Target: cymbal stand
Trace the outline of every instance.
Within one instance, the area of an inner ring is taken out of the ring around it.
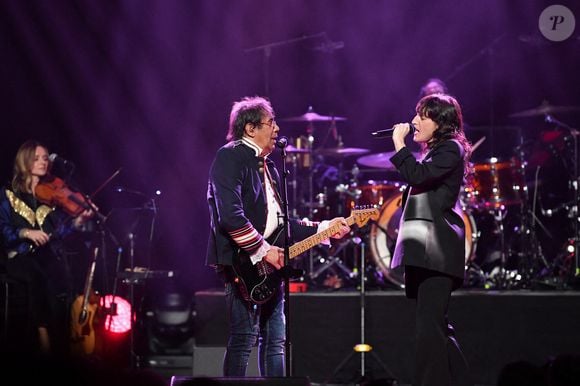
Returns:
[[[135,302],[134,285],[130,283],[129,288],[129,300],[131,307],[131,323],[129,348],[130,364],[130,368],[133,369],[139,366],[139,362],[138,355],[135,350],[135,343],[134,330],[135,326],[133,321],[134,321],[137,315],[135,312]],[[131,232],[128,234],[129,244],[129,267],[132,272],[135,267],[134,260],[135,262],[135,234]]]
[[[310,132],[308,135],[309,162],[310,162],[309,166],[308,175],[308,190],[307,194],[309,202],[308,209],[308,218],[311,219],[313,218],[313,209],[314,209],[312,205],[314,197],[314,165],[315,161],[313,158],[312,148],[314,140],[312,133]]]
[[[390,378],[394,380],[392,373],[386,365],[374,351],[371,345],[365,342],[365,318],[366,298],[365,283],[366,279],[365,274],[365,243],[359,238],[360,258],[360,269],[359,273],[360,285],[359,289],[360,299],[359,307],[360,307],[360,342],[354,346],[353,349],[334,370],[332,374],[325,380],[324,384],[327,384],[334,379],[345,366],[353,357],[357,353],[359,354],[360,366],[358,375],[357,384],[362,384],[369,380],[371,376],[367,374],[366,353],[370,353],[371,357],[377,362]],[[397,384],[393,382],[392,384]]]
[[[295,154],[291,154],[292,175],[291,179],[288,184],[292,187],[292,200],[293,204],[292,211],[292,217],[298,217],[298,212],[296,202],[297,204],[298,183],[297,179],[298,169],[298,156]]]
[[[537,262],[541,262],[545,268],[550,267],[542,252],[535,230],[536,223],[543,227],[543,225],[539,220],[535,214],[535,210],[537,197],[537,190],[538,184],[534,184],[534,192],[532,205],[532,209],[529,208],[529,194],[526,183],[526,165],[523,147],[523,137],[520,135],[522,142],[517,149],[517,153],[520,167],[519,173],[524,184],[520,189],[521,194],[520,213],[520,251],[522,259],[519,267],[523,275],[521,279],[524,287],[530,287],[533,279],[537,279],[540,272]]]
[[[317,162],[314,158],[313,147],[315,138],[314,137],[314,126],[313,122],[308,122],[306,130],[307,134],[307,140],[306,147],[309,151],[304,155],[306,158],[304,167],[308,167],[307,180],[308,191],[307,192],[307,216],[309,220],[313,220],[314,214],[314,177],[315,165]],[[315,252],[312,248],[308,253],[308,272],[312,273],[314,268]],[[308,109],[312,109],[311,105]]]
[[[490,210],[490,212],[494,216],[494,221],[496,228],[498,235],[499,233],[500,249],[500,259],[499,274],[496,280],[495,284],[498,289],[507,289],[508,285],[507,281],[506,262],[507,258],[506,253],[505,230],[504,225],[504,220],[507,214],[507,210],[504,205],[500,205]]]
[[[580,133],[578,130],[565,123],[558,120],[549,114],[545,114],[545,122],[551,123],[569,131],[573,146],[572,160],[573,169],[570,188],[572,189],[573,202],[570,207],[568,216],[573,223],[572,229],[574,233],[572,242],[574,250],[574,263],[573,272],[570,272],[570,280],[574,283],[569,283],[573,285],[580,280],[580,223],[579,225],[580,191],[579,187],[580,179],[579,160],[578,137]]]

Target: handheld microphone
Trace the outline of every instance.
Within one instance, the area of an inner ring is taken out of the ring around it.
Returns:
[[[71,162],[67,160],[55,153],[51,153],[48,158],[49,158],[50,162],[54,163],[56,160],[60,160],[64,165],[72,165],[72,162]]]
[[[286,147],[288,143],[288,138],[284,136],[281,136],[280,138],[279,136],[276,142],[276,147],[280,148],[282,149]]]
[[[383,138],[392,137],[393,131],[394,133],[394,128],[390,128],[390,129],[379,130],[371,133],[372,136],[376,138]],[[408,124],[410,128],[410,134],[414,133],[416,129],[413,123],[408,123]]]

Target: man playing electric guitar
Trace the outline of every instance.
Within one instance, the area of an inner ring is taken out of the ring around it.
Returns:
[[[214,267],[224,280],[229,327],[229,338],[223,368],[224,376],[245,376],[250,351],[259,338],[259,366],[261,376],[281,376],[285,375],[284,362],[285,329],[282,280],[275,281],[276,286],[259,304],[239,289],[244,287],[236,284],[242,279],[240,267],[244,267],[244,272],[263,272],[267,273],[282,268],[284,261],[284,250],[267,241],[280,227],[281,202],[279,192],[280,179],[273,162],[266,157],[273,151],[280,128],[274,120],[274,112],[269,101],[259,97],[248,97],[234,103],[231,111],[227,138],[229,142],[218,150],[209,172],[208,197],[211,224],[206,263]],[[336,218],[329,222],[315,223],[290,220],[290,231],[293,241],[301,240],[330,228],[334,232],[325,236],[341,238],[351,230],[345,218]],[[281,232],[278,245],[284,245],[285,233]]]

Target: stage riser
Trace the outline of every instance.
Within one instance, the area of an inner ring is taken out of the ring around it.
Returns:
[[[505,292],[459,292],[453,295],[449,312],[450,319],[455,326],[458,339],[470,364],[474,382],[478,384],[495,384],[500,369],[507,363],[519,360],[528,360],[539,365],[544,364],[550,356],[566,353],[580,353],[580,292],[537,293],[523,291]],[[293,376],[309,376],[312,382],[323,382],[352,351],[353,346],[361,341],[361,328],[360,296],[356,293],[340,293],[318,294],[305,293],[291,295],[290,335],[293,346]],[[411,383],[414,345],[414,303],[403,296],[402,292],[367,292],[365,312],[365,341],[373,346],[375,353],[401,383]],[[225,346],[227,329],[223,294],[218,291],[204,291],[196,293],[196,346]],[[360,354],[354,354],[335,380],[348,380],[360,370]],[[373,357],[366,354],[367,371],[380,378],[389,376]]]
[[[249,386],[310,386],[310,381],[304,377],[263,378],[254,377],[242,378],[212,377],[173,377],[170,382],[170,386],[218,386],[222,385]]]

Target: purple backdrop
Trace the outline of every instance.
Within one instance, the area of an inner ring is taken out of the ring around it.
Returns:
[[[139,210],[158,188],[163,193],[155,199],[158,208],[151,248],[141,248],[135,262],[155,268],[179,270],[186,286],[192,290],[214,286],[215,277],[203,263],[208,232],[208,214],[205,200],[207,172],[215,150],[223,144],[230,105],[242,96],[260,94],[270,97],[279,118],[303,114],[310,105],[320,114],[348,117],[337,126],[346,146],[366,148],[373,152],[393,150],[390,142],[373,140],[368,133],[411,118],[420,86],[430,77],[442,77],[464,106],[465,119],[473,130],[467,133],[474,142],[482,135],[478,127],[492,128],[484,156],[502,151],[503,127],[519,126],[525,139],[534,141],[545,126],[541,117],[510,119],[509,114],[536,107],[545,99],[554,105],[580,105],[578,70],[580,63],[580,33],[560,43],[547,41],[538,31],[538,15],[550,2],[489,0],[424,2],[413,0],[369,1],[227,1],[223,0],[31,1],[7,0],[0,2],[0,99],[2,134],[0,168],[2,181],[8,181],[16,148],[28,137],[46,142],[51,150],[77,164],[71,181],[90,194],[117,170],[121,172],[94,200],[105,214],[111,212],[111,228],[121,243],[127,244],[127,232],[135,230],[138,243],[148,244],[152,210]],[[286,135],[293,137],[306,133],[304,124],[279,122]],[[578,127],[578,113],[558,117],[573,126]],[[579,5],[571,1],[558,1],[580,16]],[[112,188],[121,186],[144,194],[114,193]],[[326,126],[318,124],[315,133],[317,139],[326,135]],[[273,44],[268,50],[256,47]]]

